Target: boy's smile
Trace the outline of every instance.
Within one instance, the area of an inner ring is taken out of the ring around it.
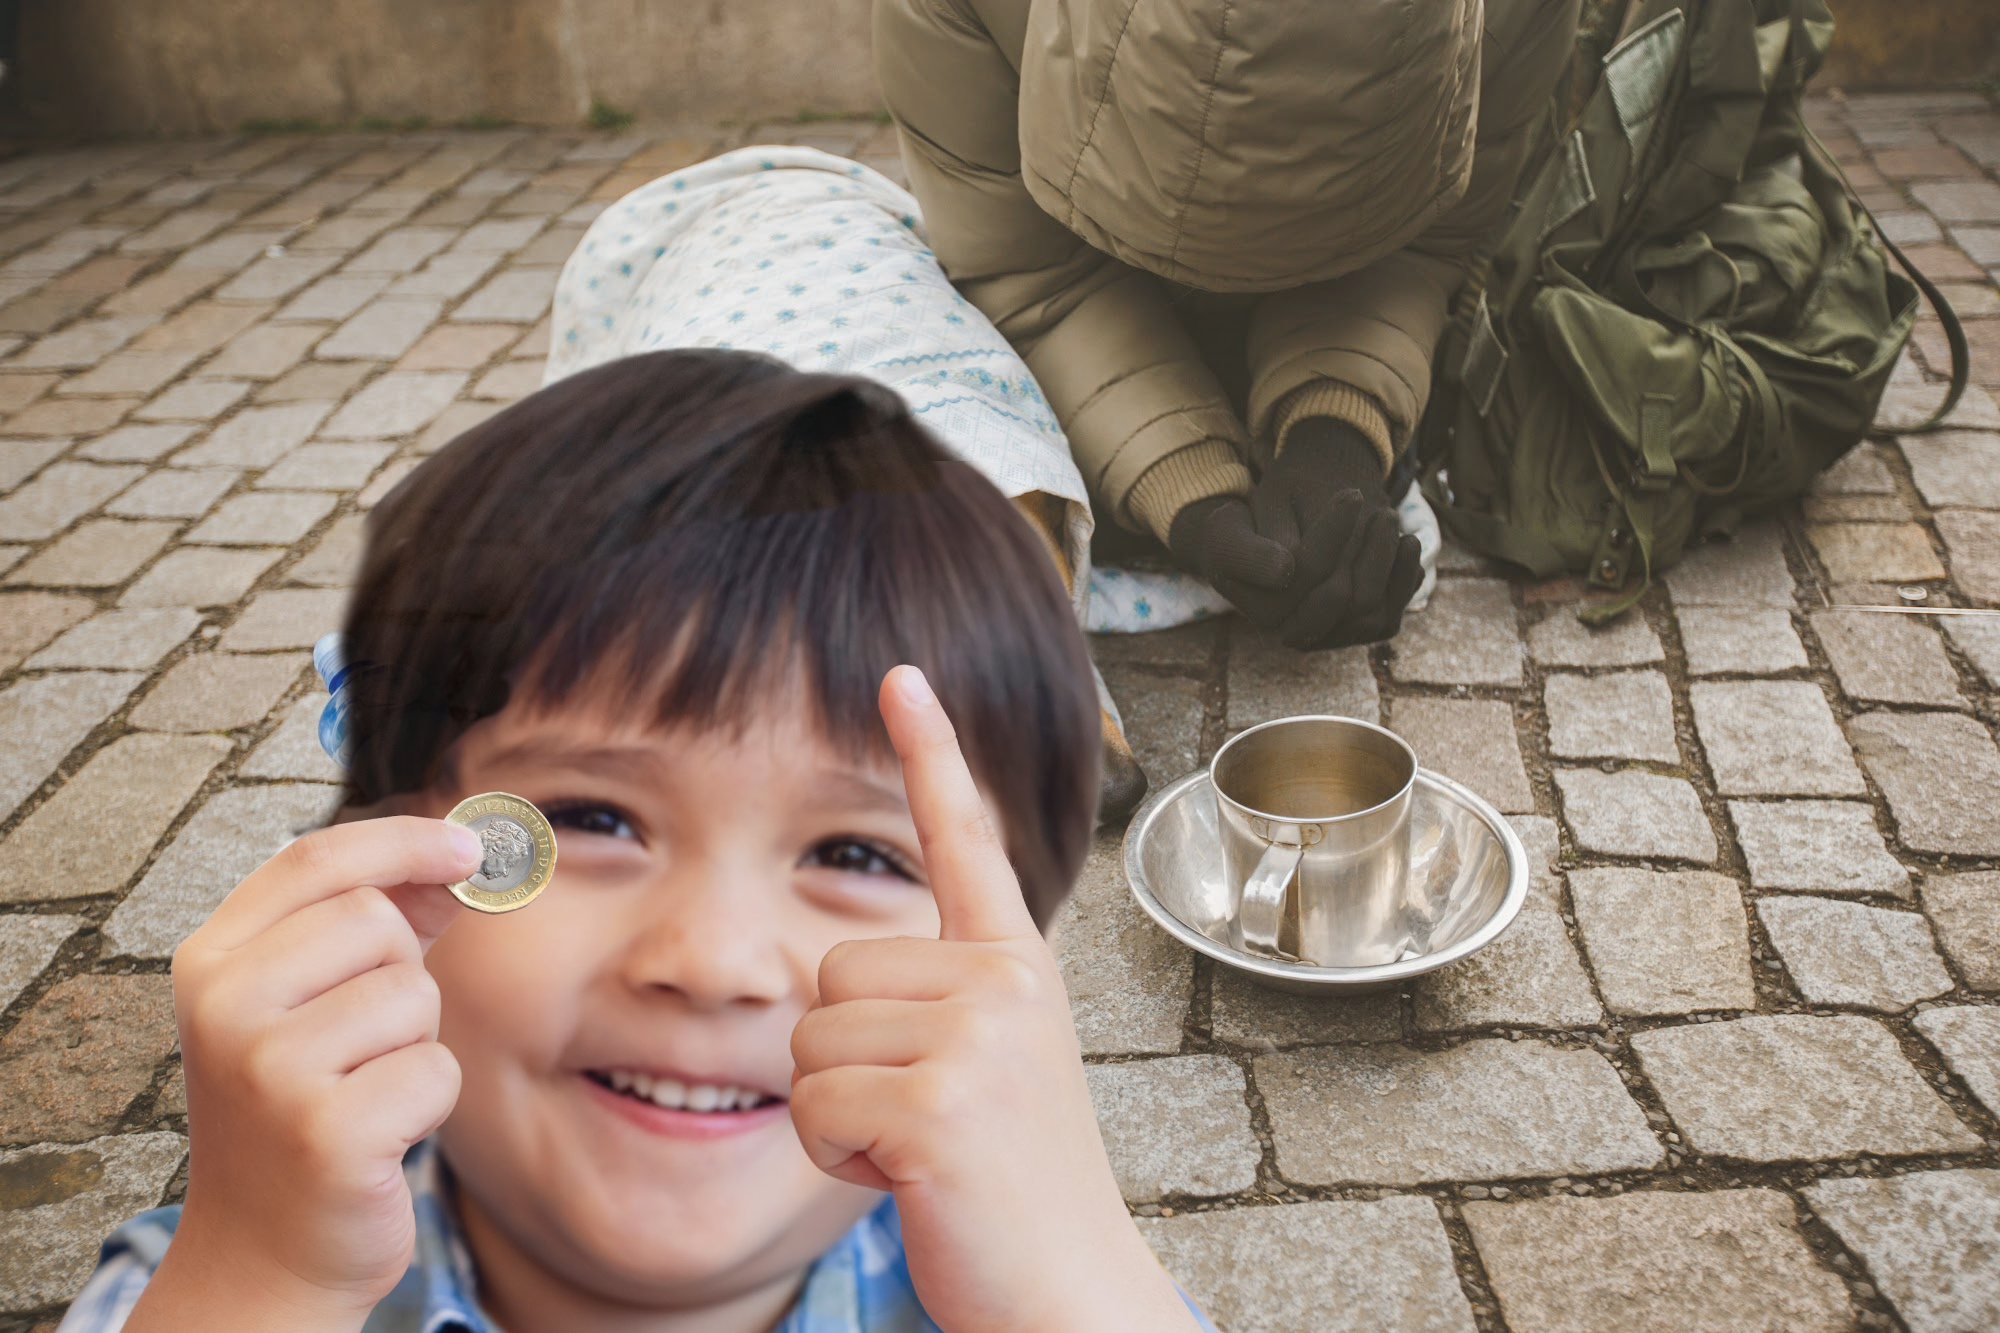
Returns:
[[[703,1140],[748,1132],[785,1119],[785,1096],[723,1080],[619,1068],[610,1071],[590,1070],[583,1075],[589,1089],[618,1114],[650,1133]]]
[[[642,1114],[639,1123],[666,1133],[695,1132],[733,1132],[745,1124],[739,1118],[784,1103],[784,1096],[730,1083],[722,1083],[685,1074],[619,1068],[605,1071],[589,1070],[585,1076],[594,1085],[612,1095],[618,1103],[633,1102]],[[693,1120],[656,1117],[656,1111],[679,1112]],[[739,1117],[738,1123],[731,1124],[720,1117]]]
[[[578,1297],[660,1308],[736,1297],[782,1309],[802,1270],[880,1198],[816,1170],[800,1146],[789,1116],[792,1029],[817,1000],[817,967],[840,940],[903,935],[936,938],[939,923],[894,757],[854,757],[832,748],[801,709],[771,704],[747,731],[648,730],[597,707],[539,711],[517,704],[471,729],[450,754],[449,789],[424,798],[444,809],[461,793],[495,789],[518,793],[547,813],[561,847],[556,879],[531,909],[501,917],[463,916],[427,957],[444,999],[440,1037],[462,1066],[464,1089],[439,1138],[499,1321]]]

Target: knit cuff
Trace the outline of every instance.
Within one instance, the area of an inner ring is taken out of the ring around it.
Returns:
[[[1226,494],[1248,495],[1252,483],[1250,473],[1230,444],[1220,440],[1204,440],[1166,455],[1142,473],[1127,495],[1126,505],[1130,515],[1164,545],[1173,520],[1185,506],[1199,500]]]
[[[1370,441],[1380,456],[1385,477],[1394,463],[1395,452],[1390,422],[1373,397],[1342,381],[1321,379],[1309,382],[1292,391],[1279,404],[1274,415],[1276,423],[1274,457],[1283,452],[1291,430],[1299,421],[1313,417],[1331,417],[1345,422]]]

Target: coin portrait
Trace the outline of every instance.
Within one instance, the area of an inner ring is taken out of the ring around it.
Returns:
[[[468,878],[448,887],[467,906],[486,912],[509,912],[529,904],[548,883],[555,865],[556,847],[551,825],[530,802],[507,793],[493,792],[471,797],[459,803],[445,818],[471,830],[481,838],[482,858],[479,866]]]

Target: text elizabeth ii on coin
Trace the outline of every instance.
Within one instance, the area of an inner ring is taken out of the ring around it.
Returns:
[[[490,792],[466,798],[451,810],[445,820],[469,828],[480,837],[483,853],[479,868],[465,879],[447,887],[465,906],[487,913],[511,912],[527,905],[547,886],[555,866],[557,849],[551,826],[538,809],[527,800],[502,792]]]

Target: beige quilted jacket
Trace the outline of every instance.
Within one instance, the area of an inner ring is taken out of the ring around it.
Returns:
[[[1202,496],[1243,491],[1295,421],[1314,414],[1341,417],[1376,443],[1386,466],[1407,439],[1429,393],[1430,357],[1469,249],[1503,215],[1529,135],[1574,42],[1576,0],[1103,0],[875,0],[876,67],[937,254],[955,283],[1024,354],[1065,427],[1101,515],[1163,537],[1178,508]]]

